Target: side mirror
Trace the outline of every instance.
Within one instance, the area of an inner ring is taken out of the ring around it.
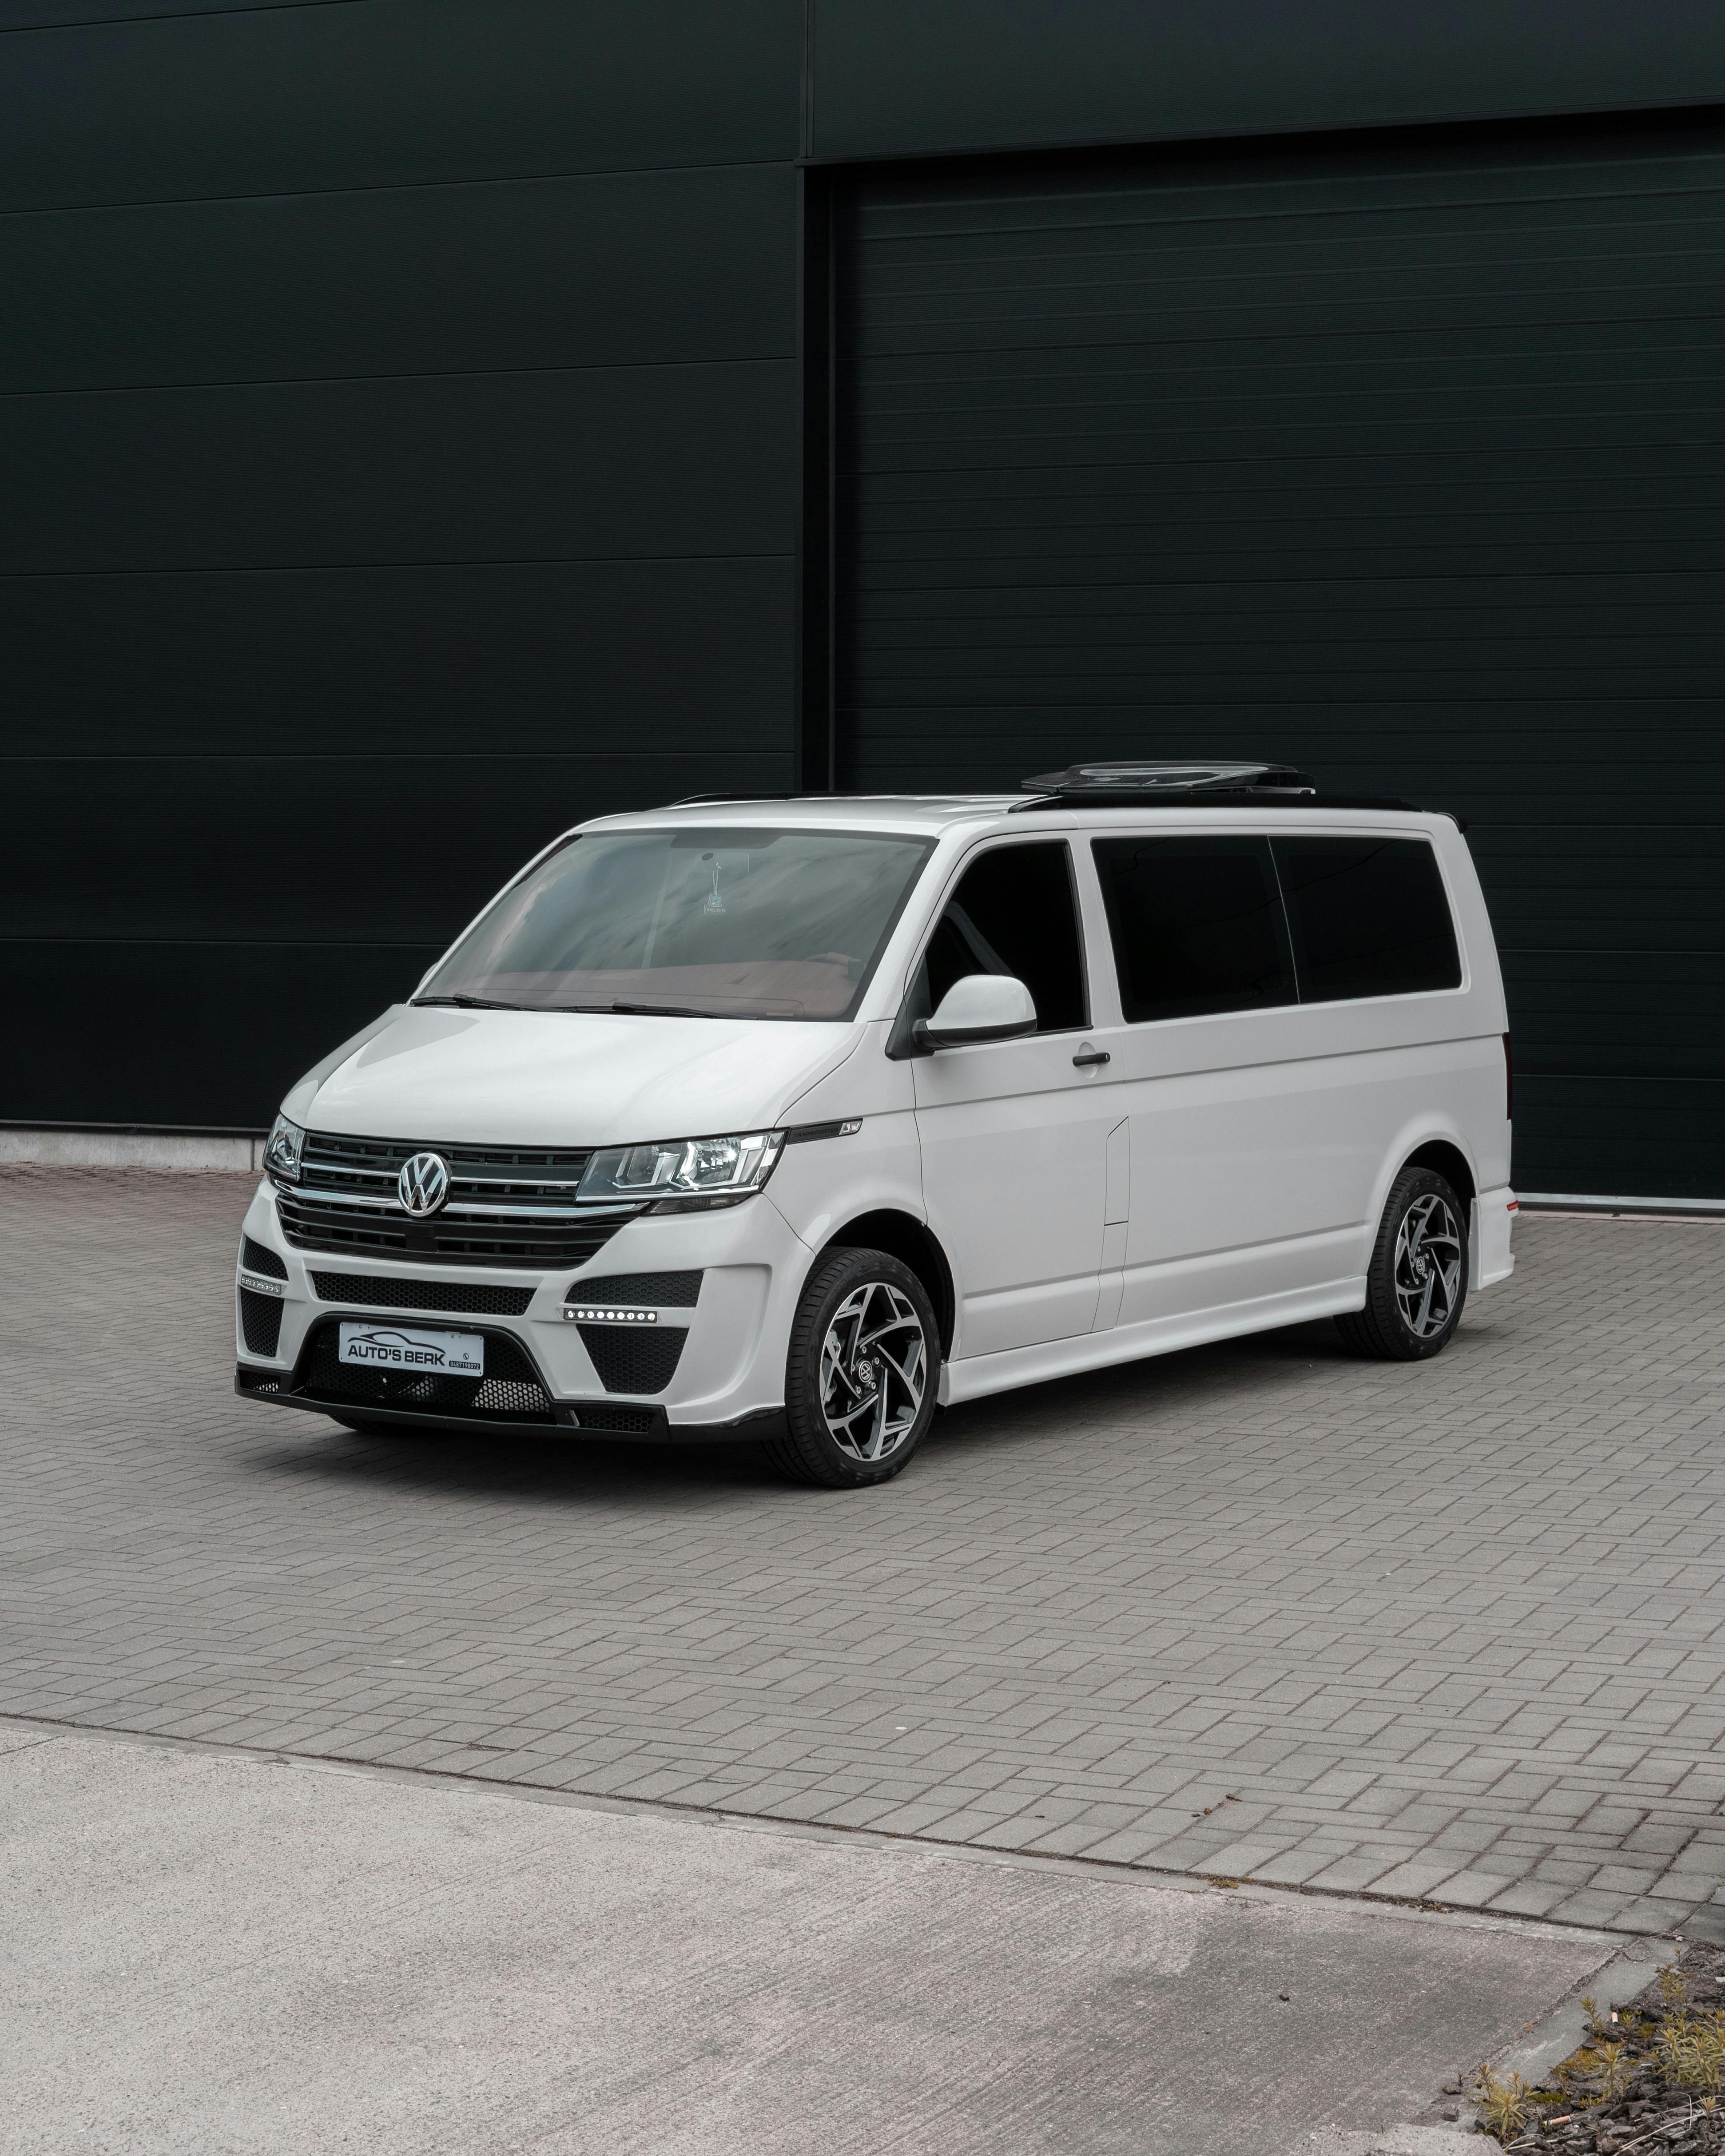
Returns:
[[[1027,987],[1015,978],[977,973],[958,979],[947,993],[932,1018],[916,1023],[913,1032],[917,1045],[925,1050],[1006,1040],[1034,1033],[1038,1020],[1034,1000]]]

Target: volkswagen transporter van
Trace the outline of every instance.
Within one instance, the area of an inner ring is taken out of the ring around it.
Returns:
[[[661,1441],[757,1440],[786,1476],[834,1487],[878,1483],[908,1464],[939,1405],[1215,1339],[1330,1316],[1359,1355],[1419,1360],[1450,1340],[1468,1296],[1511,1272],[1510,1097],[1504,999],[1486,905],[1458,823],[1399,803],[1327,797],[1298,773],[1269,765],[1099,765],[1033,782],[1021,797],[711,797],[586,823],[547,847],[490,904],[415,991],[309,1072],[285,1099],[243,1235],[238,1284],[239,1391],[367,1430],[449,1430]]]

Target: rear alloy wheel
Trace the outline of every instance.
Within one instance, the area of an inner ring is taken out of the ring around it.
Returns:
[[[858,1250],[837,1251],[816,1266],[805,1285],[793,1324],[786,1380],[786,1436],[762,1447],[774,1466],[792,1480],[832,1488],[865,1486],[891,1478],[907,1464],[932,1421],[940,1368],[939,1333],[922,1282],[898,1260],[883,1252]]]
[[[1404,1169],[1393,1187],[1381,1222],[1368,1271],[1367,1301],[1363,1311],[1338,1317],[1335,1322],[1344,1342],[1355,1353],[1374,1358],[1413,1360],[1434,1356],[1447,1344],[1460,1319],[1466,1292],[1467,1250],[1465,1209],[1450,1183],[1432,1170],[1418,1167]]]

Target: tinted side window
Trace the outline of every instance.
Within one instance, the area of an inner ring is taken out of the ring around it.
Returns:
[[[1110,924],[1125,1017],[1131,1023],[1294,1003],[1296,991],[1281,905],[1266,839],[1221,836],[1098,839],[1092,841]]]
[[[1276,837],[1271,843],[1291,920],[1302,1001],[1326,1001],[1454,988],[1461,983],[1461,964],[1450,908],[1432,847],[1422,839]]]
[[[926,993],[931,1013],[957,979],[981,972],[1016,977],[1028,987],[1036,1007],[1039,1032],[1081,1029],[1087,1021],[1080,932],[1067,846],[1058,843],[1015,844],[997,848],[983,855],[965,871],[934,932],[925,958]]]

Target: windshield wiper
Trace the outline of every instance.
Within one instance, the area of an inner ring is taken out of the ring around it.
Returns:
[[[416,1007],[441,1006],[470,1009],[510,1010],[530,1010],[537,1007],[490,999],[464,993],[418,997],[411,999]]]
[[[716,1019],[735,1014],[685,1006],[618,1001],[608,1005],[609,1011],[622,1014],[670,1015],[708,1019]]]

